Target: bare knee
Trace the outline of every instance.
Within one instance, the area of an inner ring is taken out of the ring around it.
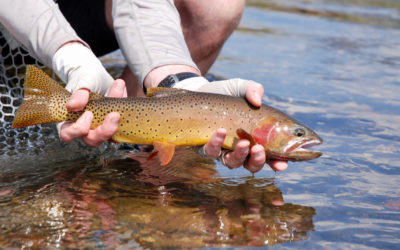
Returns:
[[[245,7],[245,0],[200,0],[202,1],[194,0],[175,0],[175,3],[180,14],[182,25],[185,32],[189,30],[198,33],[209,34],[211,31],[213,37],[228,37],[238,25]]]
[[[211,67],[224,43],[238,25],[243,13],[245,5],[245,0],[175,0],[175,4],[180,14],[181,20],[181,24],[184,35],[192,57],[199,67],[203,74]]]

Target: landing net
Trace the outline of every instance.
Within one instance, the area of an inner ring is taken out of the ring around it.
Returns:
[[[20,43],[14,39],[4,27],[0,23],[0,171],[4,164],[4,159],[27,159],[31,160],[41,156],[59,161],[64,159],[75,159],[89,154],[92,155],[96,152],[104,151],[105,147],[96,150],[85,146],[81,143],[64,144],[59,138],[54,124],[49,124],[32,126],[25,128],[12,129],[11,124],[18,108],[23,99],[23,88],[25,72],[25,67],[29,64],[34,65],[42,69],[54,79],[56,79],[55,74],[36,59],[29,55]]]

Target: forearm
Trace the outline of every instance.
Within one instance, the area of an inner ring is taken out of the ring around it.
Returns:
[[[52,58],[59,47],[70,41],[79,41],[87,46],[77,35],[60,11],[55,3],[51,0],[37,0],[33,1],[19,0],[2,0],[0,4],[0,21],[5,27],[22,45],[26,47],[31,54],[45,64],[50,67],[52,66]]]
[[[146,87],[154,86],[166,76],[169,74],[187,71],[195,73],[199,73],[197,67],[191,58],[181,29],[179,13],[177,11],[172,0],[140,1],[135,0],[113,0],[113,23],[115,32],[124,57],[127,59],[129,66],[133,73],[138,78],[140,85],[144,83]]]

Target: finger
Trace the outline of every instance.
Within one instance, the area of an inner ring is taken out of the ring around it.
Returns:
[[[288,163],[287,161],[277,160],[275,161],[267,161],[267,162],[274,171],[283,171],[287,169],[288,167]]]
[[[225,159],[225,163],[228,167],[233,168],[237,168],[243,165],[249,153],[250,143],[248,140],[239,140],[236,145],[233,151],[226,154]]]
[[[83,110],[87,103],[89,99],[89,90],[85,89],[78,89],[72,94],[66,106],[69,111],[71,111],[75,112]]]
[[[226,135],[226,130],[223,128],[219,128],[212,136],[210,140],[205,145],[205,152],[208,156],[213,157],[217,157],[219,156],[221,152],[221,148],[225,139]]]
[[[83,136],[83,141],[88,145],[93,147],[97,147],[98,146],[105,141],[109,140],[115,133],[117,131],[120,118],[120,114],[116,112],[111,112],[113,113],[108,114],[101,125],[97,127],[97,128],[93,130],[89,130],[88,134],[84,137]]]
[[[93,117],[93,116],[92,112],[88,111],[87,111],[81,115],[75,123],[64,123],[61,128],[60,131],[60,136],[63,141],[67,143],[68,143],[74,140],[82,137],[88,134]]]
[[[127,92],[125,83],[122,79],[118,79],[116,80],[115,80],[112,86],[108,95],[108,97],[114,97],[116,98],[127,97]]]
[[[246,93],[246,97],[249,102],[255,106],[259,107],[262,103],[262,98],[264,91],[264,89],[262,85],[258,83],[251,81],[250,81],[247,86]]]
[[[248,160],[245,164],[245,168],[249,170],[250,172],[254,173],[260,171],[263,167],[265,163],[266,159],[264,147],[260,145],[256,145],[252,147],[250,151],[250,156]]]
[[[277,206],[283,206],[285,204],[283,200],[278,198],[276,198],[272,200],[271,203],[272,205]]]

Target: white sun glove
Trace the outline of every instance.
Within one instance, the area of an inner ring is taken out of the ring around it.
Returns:
[[[114,80],[111,76],[105,69],[98,58],[94,54],[91,50],[82,44],[78,43],[72,43],[62,46],[54,55],[52,61],[52,66],[55,73],[67,84],[66,89],[72,92],[82,88],[104,95],[108,94]]]
[[[84,88],[103,95],[107,95],[114,81],[110,74],[105,69],[98,58],[93,53],[91,50],[82,44],[78,43],[73,43],[62,46],[54,55],[52,61],[52,66],[54,71],[60,78],[63,81],[67,84],[66,89],[72,93],[79,89]],[[60,129],[65,122],[57,123],[57,129],[60,137]]]
[[[178,82],[172,87],[176,88],[180,88],[199,92],[203,92],[219,94],[244,97],[246,95],[246,91],[249,81],[244,79],[236,78],[232,79],[209,82],[206,78],[202,77],[192,77],[194,78],[189,78]]]

